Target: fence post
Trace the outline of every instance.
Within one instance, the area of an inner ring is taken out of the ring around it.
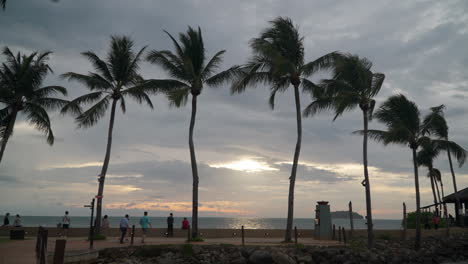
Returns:
[[[350,238],[352,238],[354,229],[353,216],[352,206],[352,202],[350,200],[349,205],[349,209],[350,225]]]
[[[64,264],[64,258],[65,252],[66,240],[56,240],[54,253],[54,257],[53,264]]]
[[[39,264],[46,264],[47,260],[47,248],[48,232],[49,231],[42,227],[39,227],[36,245],[36,263]]]
[[[131,240],[131,245],[135,244],[134,243],[135,228],[135,225],[132,225]]]
[[[187,241],[189,244],[191,240],[191,236],[190,229],[191,229],[189,225],[188,228],[187,237]]]
[[[407,236],[407,218],[406,209],[406,205],[403,201],[403,240],[406,240]]]
[[[244,231],[244,227],[242,224],[241,230],[242,242],[242,246],[245,246],[245,242]]]
[[[294,228],[295,242],[296,247],[298,243],[298,235],[297,226],[295,226]]]
[[[339,226],[338,231],[338,241],[341,242],[341,226]]]
[[[347,241],[346,238],[346,234],[344,226],[342,229],[343,237],[343,241],[345,245]]]
[[[334,223],[333,225],[332,240],[336,240],[336,227]]]

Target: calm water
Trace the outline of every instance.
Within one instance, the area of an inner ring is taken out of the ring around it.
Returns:
[[[231,218],[211,217],[199,217],[199,228],[206,228],[233,229],[240,229],[243,224],[246,229],[283,229],[286,225],[286,218],[255,218],[235,217]],[[40,225],[48,227],[55,227],[61,220],[61,216],[23,216],[22,219],[23,226],[30,226],[35,227]],[[401,220],[379,219],[374,219],[374,225],[375,229],[401,229]],[[294,225],[301,229],[314,229],[314,221],[310,218],[299,218],[294,220]],[[71,216],[71,227],[89,227],[90,217]],[[151,217],[152,227],[159,228],[166,227],[166,217]],[[333,219],[333,225],[349,228],[349,219]],[[365,229],[366,227],[364,219],[354,219],[354,225],[355,229]],[[121,217],[109,217],[111,227],[118,227]],[[130,216],[130,223],[138,226],[139,217],[134,217]],[[175,227],[181,226],[182,218],[175,217]],[[12,216],[9,222],[13,222]]]

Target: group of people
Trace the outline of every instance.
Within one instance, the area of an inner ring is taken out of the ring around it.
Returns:
[[[140,218],[139,223],[142,230],[142,234],[141,243],[145,243],[145,239],[149,228],[152,228],[151,222],[147,212],[144,212],[144,215]],[[124,218],[121,219],[119,225],[121,233],[120,239],[120,243],[123,244],[125,237],[130,226],[128,213]],[[174,218],[171,212],[166,221],[167,223],[167,230],[166,235],[171,238],[173,235]],[[102,227],[104,230],[109,228],[109,223],[107,214],[105,215],[102,222]],[[185,217],[182,222],[182,226],[181,228],[185,230],[189,229],[190,225],[188,220]]]
[[[15,227],[22,227],[22,220],[19,214],[17,214],[14,220],[13,225]],[[4,218],[3,225],[1,226],[10,226],[10,213],[6,213],[5,217]]]

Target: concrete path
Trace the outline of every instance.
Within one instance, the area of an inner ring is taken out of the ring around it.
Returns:
[[[31,238],[23,241],[8,241],[0,243],[0,264],[28,264],[35,263],[35,239]],[[124,244],[120,244],[117,237],[112,237],[102,241],[94,241],[94,249],[101,249],[115,247],[129,246],[130,242],[128,241]],[[89,248],[89,243],[83,238],[68,238],[66,246],[66,251],[79,250],[85,250]],[[246,238],[245,244],[249,245],[284,245],[279,238]],[[211,239],[207,239],[203,242],[194,242],[193,244],[207,245],[220,244],[226,244],[241,245],[241,240],[238,238],[213,238]],[[185,244],[185,239],[181,238],[147,238],[145,245],[178,244]],[[333,246],[340,245],[335,241],[321,241],[308,238],[302,238],[298,242],[305,245],[312,245]],[[56,237],[51,237],[48,242],[48,251],[54,251]],[[140,238],[135,238],[134,242],[134,246],[143,245]]]

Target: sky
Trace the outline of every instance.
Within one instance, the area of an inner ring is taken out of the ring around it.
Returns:
[[[225,48],[226,53],[220,70],[246,62],[250,54],[249,41],[278,16],[291,17],[304,37],[306,62],[336,50],[364,56],[373,62],[373,71],[385,73],[386,77],[382,90],[376,99],[379,106],[388,96],[401,93],[417,103],[422,113],[427,114],[429,107],[445,104],[451,139],[468,149],[466,114],[468,110],[468,50],[468,2],[463,0],[374,1],[276,0],[179,0],[175,1],[151,0],[128,1],[124,0],[62,0],[57,3],[45,0],[9,0],[6,11],[0,13],[0,46],[23,52],[51,50],[50,64],[54,71],[45,81],[44,85],[62,85],[69,90],[68,100],[88,92],[82,85],[60,79],[59,74],[71,71],[87,74],[93,67],[79,52],[90,50],[104,57],[108,48],[111,35],[128,35],[134,40],[136,50],[147,45],[149,50],[172,49],[172,44],[162,30],[175,34],[186,31],[188,25],[201,27],[208,57]],[[293,89],[277,95],[275,110],[268,106],[269,86],[261,86],[248,89],[241,95],[231,95],[227,84],[214,89],[205,88],[198,99],[198,111],[194,137],[200,176],[199,209],[202,216],[286,217],[290,171],[296,139],[296,127]],[[169,107],[167,99],[161,95],[152,97],[155,110],[127,100],[127,113],[117,112],[113,136],[112,154],[104,192],[104,212],[109,215],[138,214],[145,210],[156,216],[163,216],[173,211],[176,216],[190,216],[192,180],[188,147],[189,105],[179,108]],[[52,147],[47,144],[44,137],[19,116],[0,167],[0,212],[27,215],[60,215],[67,209],[74,215],[88,215],[89,209],[83,208],[97,192],[97,179],[105,153],[109,114],[91,129],[78,129],[72,117],[51,113],[53,130],[57,140]],[[365,194],[362,185],[362,137],[350,133],[362,128],[362,114],[357,110],[345,114],[333,123],[331,112],[303,119],[303,139],[295,193],[295,217],[314,217],[315,203],[322,200],[330,201],[331,210],[345,210],[350,200],[358,213],[365,214]],[[415,209],[414,178],[410,148],[399,146],[385,146],[369,141],[369,168],[374,218],[401,218],[403,201],[411,211]],[[441,155],[434,165],[442,171],[445,193],[453,193],[453,188],[446,155]],[[421,199],[423,205],[432,204],[432,195],[426,169],[420,168]],[[145,78],[168,78],[158,66],[142,62],[140,71]],[[456,169],[459,190],[468,186],[468,166]],[[300,101],[303,107],[311,102],[309,95],[303,94]],[[328,74],[321,73],[311,79],[317,82]],[[383,128],[376,121],[372,121],[369,128]]]

